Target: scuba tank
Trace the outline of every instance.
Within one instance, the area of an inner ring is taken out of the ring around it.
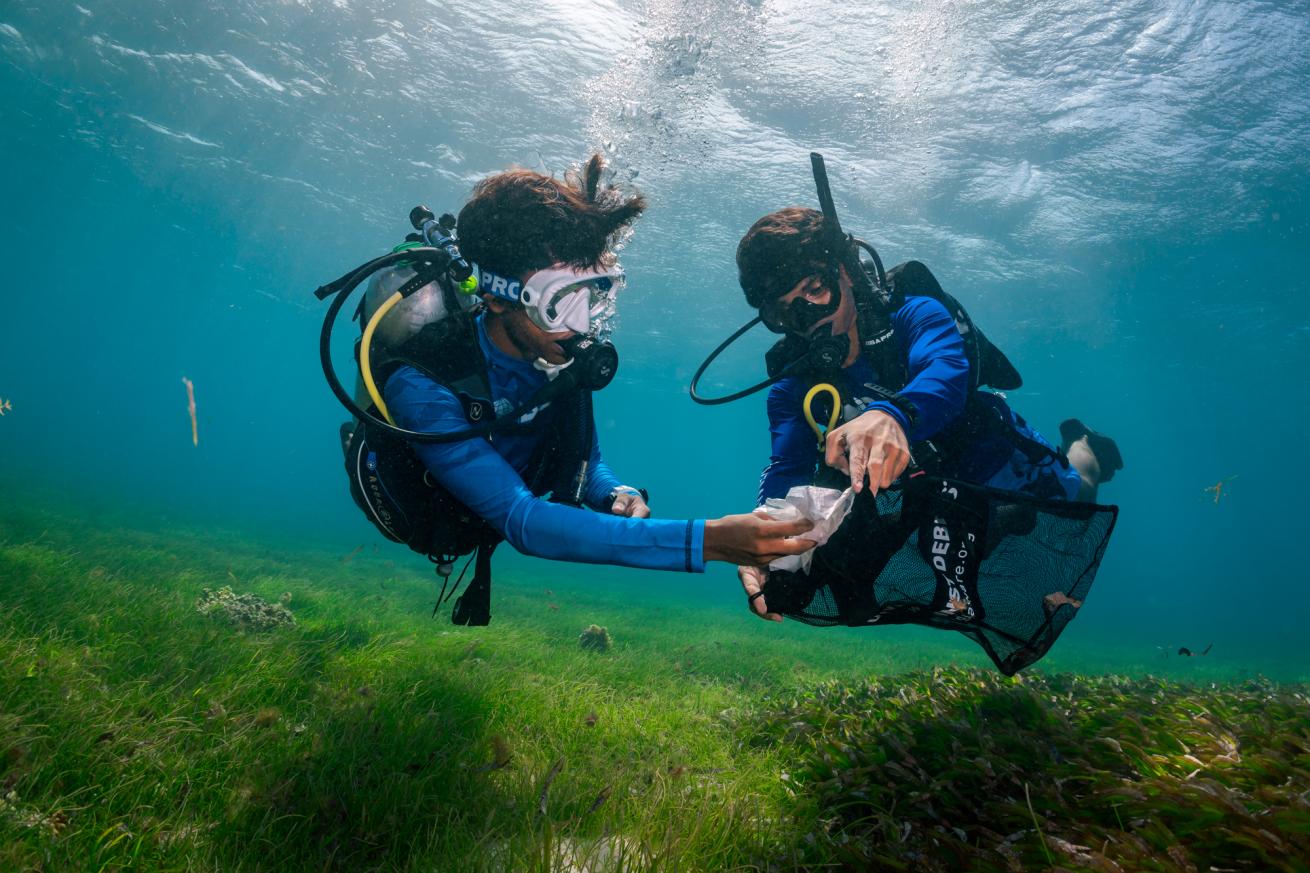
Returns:
[[[469,294],[451,293],[447,280],[435,279],[423,285],[389,309],[375,327],[370,350],[373,354],[393,354],[428,325],[441,321],[453,314],[474,309],[477,305],[477,299]],[[401,263],[378,270],[369,280],[357,316],[362,330],[386,302],[419,274],[413,265]],[[356,381],[354,401],[367,409],[371,401],[361,375]],[[415,248],[418,243],[409,242],[393,248],[393,253]],[[357,357],[360,353],[361,338],[357,343]]]

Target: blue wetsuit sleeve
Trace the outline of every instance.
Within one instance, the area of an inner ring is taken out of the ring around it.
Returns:
[[[788,378],[772,386],[768,395],[767,408],[770,426],[771,444],[770,460],[761,476],[757,503],[761,504],[769,498],[782,497],[794,486],[811,484],[817,459],[816,437],[803,416],[800,380]]]
[[[907,417],[892,404],[882,401],[870,404],[869,409],[878,409],[891,415],[900,423],[911,441],[930,439],[963,412],[969,385],[969,366],[963,339],[954,320],[942,304],[928,297],[911,298],[894,316],[894,327],[907,353],[909,381],[900,394],[918,410],[917,426],[911,434]]]
[[[601,511],[610,493],[617,487],[622,484],[602,457],[597,436],[593,428],[593,437],[588,472],[588,480],[584,500],[591,508]]]
[[[629,519],[551,503],[534,496],[513,467],[482,437],[451,443],[413,443],[415,452],[442,486],[500,533],[517,551],[549,559],[693,572],[703,571],[704,520]],[[469,428],[460,403],[453,393],[409,367],[401,367],[387,381],[384,398],[393,417],[400,427],[423,432],[448,433]]]

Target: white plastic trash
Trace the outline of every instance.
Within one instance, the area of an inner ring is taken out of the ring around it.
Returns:
[[[801,554],[779,558],[770,563],[769,569],[796,572],[807,572],[812,562],[814,549],[828,541],[850,512],[855,493],[850,487],[842,491],[814,486],[795,486],[789,490],[785,498],[769,498],[761,508],[770,518],[786,521],[803,518],[812,522],[815,526],[810,530],[798,535],[799,539],[813,540],[814,546]]]

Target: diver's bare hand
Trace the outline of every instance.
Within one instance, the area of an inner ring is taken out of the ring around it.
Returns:
[[[609,512],[616,515],[634,518],[649,518],[651,514],[649,507],[640,495],[624,492],[620,492],[615,498]]]
[[[825,462],[830,466],[849,474],[852,487],[856,493],[861,492],[867,475],[873,495],[889,487],[905,470],[911,459],[906,433],[894,417],[880,410],[872,410],[828,433],[825,443]]]
[[[738,576],[748,600],[748,604],[752,612],[763,619],[778,622],[784,620],[780,614],[769,612],[762,591],[763,585],[767,578],[767,569],[762,567],[748,566],[738,566]]]
[[[812,540],[795,539],[796,535],[810,530],[813,526],[809,520],[776,521],[763,514],[753,513],[727,516],[717,519],[707,520],[705,524],[703,554],[705,561],[723,561],[739,565],[763,566],[782,556],[799,554],[815,546]]]

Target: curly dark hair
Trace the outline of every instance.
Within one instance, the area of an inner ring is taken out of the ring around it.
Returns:
[[[459,212],[457,223],[460,252],[465,258],[501,275],[518,276],[559,262],[578,268],[592,268],[604,263],[619,233],[630,225],[645,209],[648,203],[640,192],[601,182],[606,162],[597,152],[579,169],[566,173],[564,181],[525,168],[512,168],[488,177],[475,184],[472,197]]]
[[[770,300],[786,293],[806,276],[832,266],[831,241],[823,214],[813,208],[787,207],[764,216],[755,222],[740,241],[736,252],[739,280],[749,305],[757,309]]]

